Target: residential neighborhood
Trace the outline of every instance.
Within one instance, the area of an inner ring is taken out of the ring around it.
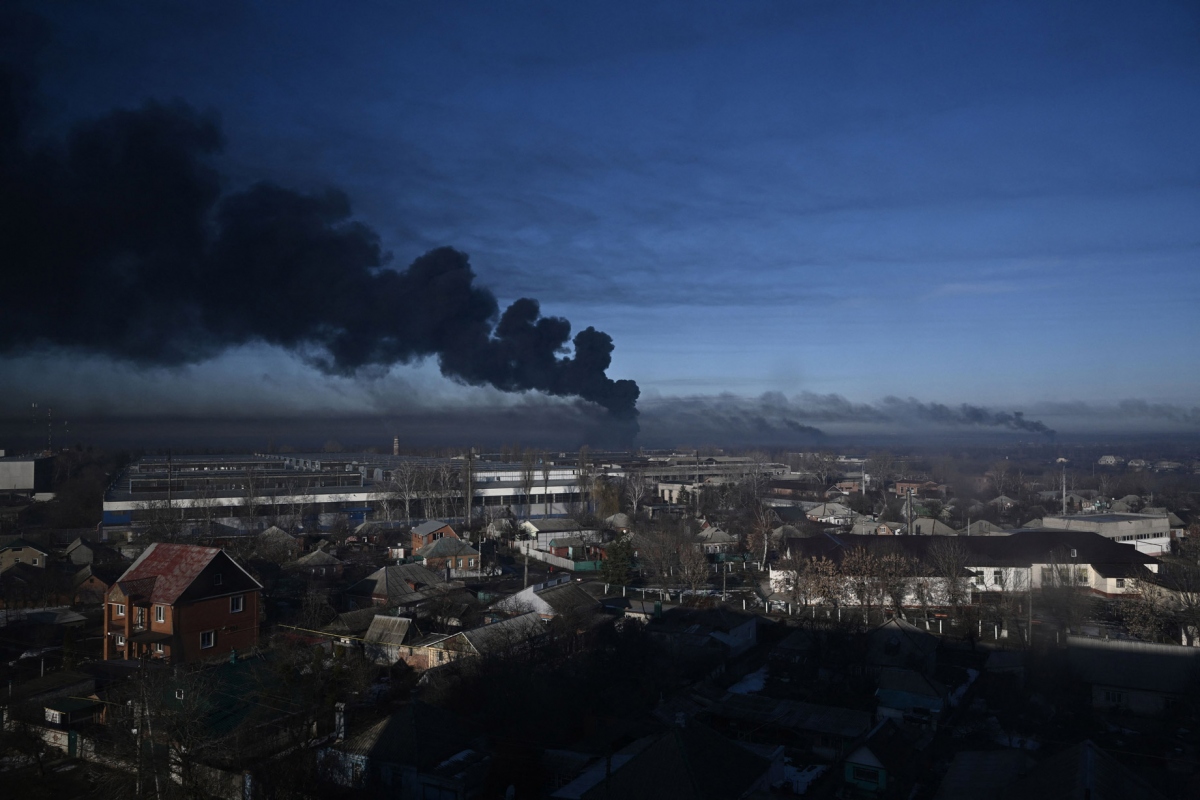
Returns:
[[[1158,481],[1146,492],[1145,472],[1114,462],[1103,493],[1055,462],[1041,473],[993,459],[976,475],[928,470],[919,456],[726,455],[701,460],[700,477],[673,494],[637,491],[656,470],[671,484],[686,456],[587,452],[517,455],[547,463],[571,493],[546,504],[511,455],[471,456],[472,492],[462,482],[449,496],[437,482],[394,500],[403,469],[463,475],[465,465],[366,453],[323,459],[253,455],[143,459],[128,463],[94,508],[91,528],[7,522],[0,544],[9,696],[3,703],[6,744],[29,781],[47,764],[85,763],[90,790],[155,779],[180,796],[247,798],[331,796],[462,797],[639,797],[948,797],[973,780],[968,764],[986,762],[995,792],[1087,758],[1106,763],[1106,780],[1141,787],[1145,797],[1185,797],[1200,785],[1192,729],[1200,709],[1200,613],[1192,601],[1200,581],[1200,537],[1187,496]],[[268,493],[232,505],[247,485],[285,485],[292,472],[311,485],[327,482],[346,492],[346,472],[358,475],[353,495],[310,498]],[[230,499],[196,493],[212,476]]]

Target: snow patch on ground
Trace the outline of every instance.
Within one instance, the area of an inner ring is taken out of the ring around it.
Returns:
[[[749,694],[761,691],[765,686],[768,670],[768,666],[763,666],[758,670],[745,676],[735,684],[729,688],[729,692],[740,694]]]
[[[976,670],[967,668],[966,671],[968,675],[967,681],[955,688],[950,696],[949,700],[951,707],[958,707],[966,692],[979,676],[980,672]]]
[[[70,610],[69,606],[49,606],[45,607],[12,609],[0,609],[0,627],[6,626],[10,623],[17,623],[24,622],[28,615],[40,612],[46,612],[51,611],[55,612],[68,611]]]
[[[1040,743],[1033,738],[1001,732],[996,734],[992,737],[992,741],[1003,746],[1030,751],[1037,751],[1040,747]]]
[[[784,784],[789,785],[794,794],[804,794],[811,783],[819,777],[828,769],[828,765],[810,765],[802,767],[796,767],[789,764],[784,764]]]

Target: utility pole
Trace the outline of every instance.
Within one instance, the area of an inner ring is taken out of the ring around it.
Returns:
[[[1031,650],[1032,648],[1032,611],[1033,605],[1032,598],[1033,568],[1031,564],[1029,578],[1028,582],[1029,586],[1028,593],[1028,607],[1027,630],[1028,645]]]
[[[906,493],[907,497],[906,504],[907,532],[908,536],[913,534],[913,518],[912,489],[908,488]]]
[[[1065,477],[1065,463],[1062,469],[1062,487],[1061,491],[1062,495],[1062,515],[1066,517],[1067,511],[1067,503]]]

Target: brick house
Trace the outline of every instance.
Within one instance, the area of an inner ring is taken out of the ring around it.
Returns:
[[[433,543],[441,538],[448,537],[455,539],[461,538],[449,524],[438,520],[430,520],[413,528],[411,532],[411,546],[414,551]]]
[[[74,589],[73,602],[77,605],[99,605],[105,603],[105,598],[109,590],[124,573],[128,565],[124,563],[109,563],[99,564],[91,563],[83,566],[75,575],[72,580]]]
[[[178,544],[155,543],[149,546],[108,591],[104,604],[104,659],[135,659],[144,656],[176,663],[190,663],[229,654],[232,649],[245,651],[257,646],[260,584],[222,549]]]
[[[430,570],[439,571],[447,568],[471,571],[479,569],[480,565],[480,552],[464,541],[457,538],[444,537],[416,551],[414,555],[423,560],[424,565]]]

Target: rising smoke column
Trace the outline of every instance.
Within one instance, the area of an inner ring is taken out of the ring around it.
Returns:
[[[349,199],[337,190],[308,195],[266,182],[228,195],[211,159],[224,145],[218,120],[181,103],[150,103],[77,124],[63,142],[32,142],[27,123],[34,104],[29,77],[10,64],[0,64],[0,241],[6,284],[0,292],[0,353],[11,354],[48,346],[151,366],[175,366],[207,360],[234,346],[261,341],[293,351],[328,374],[351,375],[436,356],[443,374],[459,381],[511,391],[536,390],[559,396],[577,396],[603,406],[615,420],[634,421],[639,388],[635,382],[608,378],[613,344],[610,336],[589,326],[572,337],[567,319],[542,316],[537,300],[522,298],[502,312],[492,291],[478,285],[466,255],[446,246],[429,252],[404,269],[391,268],[374,230],[352,219]]]

